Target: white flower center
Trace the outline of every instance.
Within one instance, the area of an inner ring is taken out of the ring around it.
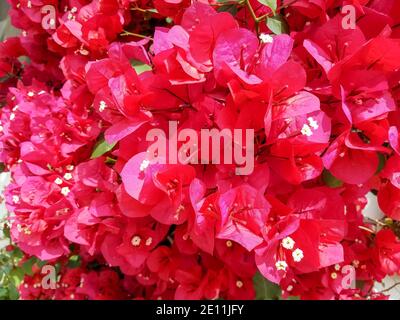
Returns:
[[[305,124],[304,124],[301,130],[302,135],[304,135],[308,137],[312,136],[313,133],[309,125]]]
[[[131,244],[136,247],[140,245],[141,241],[141,237],[137,235],[133,237],[131,241]]]
[[[65,173],[64,178],[64,179],[69,180],[73,179],[72,178],[72,174],[70,173]]]
[[[12,198],[13,203],[17,204],[18,203],[20,199],[18,195],[13,195]]]
[[[304,255],[302,250],[298,248],[299,249],[297,249],[292,252],[292,256],[295,262],[299,262],[303,259]]]
[[[272,43],[273,41],[273,37],[268,34],[262,33],[261,33],[259,37],[260,41],[263,43]]]
[[[146,246],[150,246],[152,243],[152,239],[153,241],[152,237],[150,237],[146,240],[145,244]]]
[[[70,191],[69,187],[64,187],[61,189],[61,193],[65,196],[67,196],[70,192]]]
[[[318,122],[313,119],[313,117],[308,117],[308,120],[307,118],[310,127],[311,127],[315,130],[317,130],[319,127]]]
[[[281,270],[286,271],[288,265],[287,264],[285,261],[280,260],[276,262],[275,266],[277,270]]]
[[[140,171],[143,171],[149,166],[150,162],[151,161],[144,159],[146,160],[143,160],[140,166]]]
[[[106,101],[101,100],[103,101],[100,101],[99,107],[99,111],[102,112],[104,111],[107,106],[108,105],[104,102]]]
[[[292,250],[294,246],[295,242],[291,237],[287,237],[282,240],[282,245],[285,249]]]

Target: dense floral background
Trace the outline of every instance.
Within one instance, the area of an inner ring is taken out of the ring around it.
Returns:
[[[400,0],[118,0],[10,0],[8,14],[6,2],[1,0],[1,37],[9,36],[0,43],[0,169],[12,175],[4,194],[2,237],[12,241],[0,251],[0,299],[388,299],[389,288],[376,290],[375,283],[400,272]],[[146,134],[152,128],[166,129],[170,120],[179,120],[179,128],[255,129],[255,171],[249,176],[235,176],[235,165],[154,164],[145,160]],[[376,198],[384,217],[365,217],[366,198]],[[45,266],[56,271],[55,287],[44,286]],[[355,14],[355,27],[346,28],[348,15],[343,9],[350,5]]]

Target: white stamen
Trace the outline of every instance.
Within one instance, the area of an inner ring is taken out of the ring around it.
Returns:
[[[150,237],[146,240],[145,244],[146,246],[150,246],[152,243],[152,239],[153,241],[152,237]]]
[[[144,160],[143,160],[140,166],[140,171],[143,171],[149,166],[150,162],[150,161],[146,159]]]
[[[69,187],[64,187],[61,189],[61,193],[65,196],[67,196],[70,192],[70,191]]]
[[[286,262],[284,261],[280,260],[276,262],[275,266],[277,270],[281,270],[286,271],[287,266],[288,266]]]
[[[304,255],[302,250],[298,248],[294,252],[293,250],[292,256],[295,262],[299,262],[303,259]]]
[[[131,241],[131,244],[136,247],[140,245],[141,241],[141,237],[136,235],[136,236],[133,237]]]
[[[317,130],[319,127],[318,122],[316,121],[311,117],[310,117],[306,120],[308,120],[309,126],[313,128],[315,130]]]
[[[107,106],[108,105],[104,102],[106,101],[101,100],[103,101],[100,101],[99,107],[99,111],[102,112],[104,111]]]
[[[295,242],[291,237],[287,237],[282,240],[282,245],[285,249],[292,250],[294,246]]]
[[[18,204],[20,199],[18,195],[13,195],[12,198],[13,203],[17,204],[17,202]]]
[[[262,33],[261,33],[259,37],[259,38],[261,41],[261,42],[265,44],[266,43],[272,43],[273,41],[273,37],[268,34]]]
[[[66,180],[71,180],[72,178],[72,174],[70,173],[65,173],[64,178]]]
[[[313,133],[309,125],[305,124],[304,124],[301,130],[301,133],[306,136],[308,137],[312,136]]]

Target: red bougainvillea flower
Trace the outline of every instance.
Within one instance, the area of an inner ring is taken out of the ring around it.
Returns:
[[[4,194],[12,243],[7,252],[12,255],[16,246],[23,252],[17,268],[32,264],[32,271],[25,275],[18,289],[21,299],[239,299],[270,298],[266,292],[255,292],[272,282],[279,287],[281,298],[362,300],[390,298],[387,291],[374,292],[375,283],[400,272],[400,119],[400,5],[396,0],[263,1],[251,0],[235,2],[173,0],[138,1],[10,0],[9,17],[21,33],[0,43],[0,167],[12,176]],[[187,128],[199,138],[205,129],[213,133],[212,154],[206,157],[201,141],[197,141],[199,160],[173,163],[171,156],[189,141],[180,141],[151,159],[149,148],[154,147],[147,134],[152,128],[164,133],[168,148]],[[215,140],[221,131],[253,133],[244,146],[232,148],[249,156],[254,169],[247,175],[237,175],[241,160],[223,161],[227,147]],[[57,269],[57,281],[49,288],[43,282],[43,264]],[[376,196],[381,213],[369,215]],[[341,11],[353,5],[354,15]],[[177,131],[169,133],[173,121]]]

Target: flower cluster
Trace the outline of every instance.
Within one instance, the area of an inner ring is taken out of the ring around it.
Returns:
[[[388,299],[384,292],[374,292],[374,283],[400,272],[400,54],[400,2],[396,0],[257,1],[253,0],[216,1],[160,0],[10,0],[10,15],[14,26],[22,30],[20,35],[0,43],[0,159],[13,176],[4,196],[10,215],[12,241],[26,254],[59,267],[56,288],[44,288],[40,268],[26,276],[19,289],[22,299],[253,299],[256,295],[253,279],[258,272],[268,281],[279,285],[283,297],[294,296],[304,299]],[[146,156],[149,145],[145,135],[154,127],[167,131],[169,121],[178,121],[178,129],[254,129],[254,171],[248,176],[235,175],[236,164],[164,164],[148,161]],[[365,217],[366,198],[376,196],[379,206],[386,216],[376,220]],[[356,22],[352,29],[343,22],[349,18],[340,10],[346,6],[353,8]],[[42,7],[54,8],[54,16],[44,16]],[[72,267],[69,258],[77,256],[80,264]]]

